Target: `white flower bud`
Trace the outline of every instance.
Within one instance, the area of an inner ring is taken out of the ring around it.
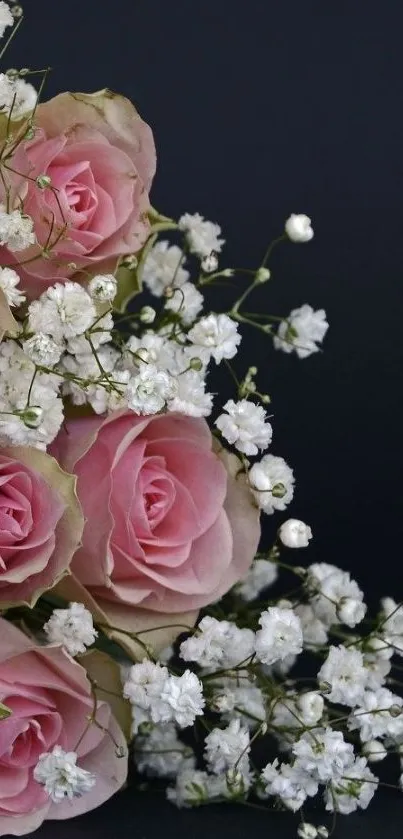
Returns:
[[[272,488],[272,483],[269,476],[264,468],[258,463],[257,463],[252,466],[249,472],[249,480],[251,485],[254,489],[260,492],[270,492]]]
[[[33,429],[38,428],[41,423],[43,415],[43,409],[39,406],[28,406],[21,414],[21,418],[25,425],[29,428]]]
[[[361,601],[357,599],[349,597],[343,597],[340,601],[336,609],[337,615],[340,621],[350,627],[353,627],[362,621],[365,616],[366,610],[365,604]]]
[[[270,279],[271,274],[270,270],[265,267],[260,267],[257,271],[255,276],[256,282],[263,284],[264,283]]]
[[[102,302],[109,302],[113,300],[117,292],[117,282],[115,278],[111,273],[106,275],[95,275],[90,281],[88,285],[88,292],[93,299]]]
[[[284,546],[291,548],[300,548],[307,547],[310,539],[312,538],[312,532],[310,527],[300,520],[294,519],[289,519],[280,526],[279,533],[279,537]]]
[[[316,839],[318,833],[316,827],[310,823],[304,822],[298,826],[297,833],[300,839]]]
[[[306,725],[314,725],[322,718],[324,706],[324,699],[320,694],[314,691],[310,691],[300,695],[297,702],[297,706],[303,721]]]
[[[141,322],[147,324],[151,324],[154,322],[156,315],[156,311],[153,307],[149,306],[144,306],[140,312],[140,318]]]
[[[319,825],[317,828],[317,834],[320,838],[321,839],[328,839],[329,835],[329,829],[324,825]]]
[[[370,740],[365,743],[363,747],[363,753],[369,762],[378,762],[383,760],[387,755],[387,751],[384,746],[382,742],[377,740]]]
[[[215,253],[214,252],[204,257],[201,263],[201,268],[204,273],[212,273],[216,271],[218,267],[218,259]]]
[[[44,174],[41,174],[43,175],[39,175],[36,179],[36,182],[37,186],[41,189],[45,189],[51,186],[51,179],[48,175]]]
[[[285,224],[285,231],[290,240],[296,243],[304,243],[309,241],[313,238],[314,232],[311,224],[311,220],[306,214],[291,214]]]

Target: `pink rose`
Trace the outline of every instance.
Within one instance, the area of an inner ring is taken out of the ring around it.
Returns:
[[[81,548],[77,551],[71,566],[72,576],[66,578],[59,589],[67,598],[83,599],[100,620],[104,614],[113,625],[134,631],[144,627],[175,623],[186,611],[198,609],[218,599],[247,572],[256,551],[260,534],[259,515],[244,477],[239,474],[240,460],[223,452],[218,456],[212,449],[212,437],[205,420],[172,414],[139,417],[129,412],[120,412],[107,417],[70,420],[53,445],[55,455],[65,468],[77,475],[77,491],[86,520]],[[195,611],[186,620],[195,619]]]
[[[126,756],[125,738],[107,703],[100,700],[97,704],[96,718],[102,728],[92,723],[88,728],[87,721],[93,710],[91,687],[84,669],[59,647],[40,647],[9,622],[0,618],[0,699],[12,712],[10,717],[0,722],[0,835],[23,835],[34,830],[46,819],[66,819],[94,809],[106,800],[124,784],[127,770],[127,757],[117,757],[116,747],[122,748]],[[54,745],[60,745],[64,750],[78,752],[78,766],[93,773],[96,777],[95,787],[81,797],[55,804],[50,801],[43,787],[33,779],[33,771],[41,753],[53,750]]]
[[[41,451],[34,449],[17,447],[0,449],[0,610],[19,603],[33,604],[44,590],[51,588],[67,571],[72,557],[80,542],[83,528],[83,517],[75,492],[75,478],[63,472],[53,458]]]
[[[148,194],[155,171],[156,156],[152,132],[126,98],[104,90],[93,94],[65,93],[39,106],[35,118],[36,129],[34,138],[20,143],[12,159],[12,168],[30,179],[18,177],[7,170],[6,176],[11,186],[15,207],[23,200],[24,211],[34,219],[34,228],[39,244],[56,243],[51,251],[53,259],[39,258],[24,262],[42,252],[37,246],[31,246],[25,251],[12,254],[4,248],[0,250],[1,263],[25,262],[23,269],[18,269],[22,277],[22,285],[31,298],[36,296],[57,280],[63,280],[84,269],[93,273],[114,271],[121,256],[137,252],[141,248],[149,233],[148,211],[149,207]],[[50,178],[54,190],[38,186],[34,179],[44,175]],[[0,190],[0,199],[4,201],[4,184]]]

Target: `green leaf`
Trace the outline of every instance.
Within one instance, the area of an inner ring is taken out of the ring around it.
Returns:
[[[9,717],[12,713],[11,709],[10,709],[2,703],[0,703],[0,721],[5,719]]]
[[[119,267],[116,272],[116,277],[118,285],[118,290],[115,298],[113,304],[114,309],[120,313],[123,313],[131,299],[141,292],[142,286],[139,274],[139,266],[135,267],[137,268],[131,269],[124,267]]]

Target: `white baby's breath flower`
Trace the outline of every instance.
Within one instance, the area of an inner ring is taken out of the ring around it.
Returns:
[[[292,213],[285,223],[285,231],[290,240],[296,243],[304,243],[309,241],[313,238],[314,234],[311,224],[311,220],[306,214],[296,214]]]
[[[36,242],[35,234],[33,230],[33,220],[28,216],[20,212],[20,210],[14,210],[8,213],[4,205],[0,205],[0,244],[7,246],[10,251],[17,252],[25,249]]]
[[[343,777],[335,781],[325,790],[325,797],[326,809],[330,811],[335,811],[344,815],[350,814],[359,808],[366,809],[376,791],[379,780],[370,770],[364,757],[358,757],[346,767],[343,773]]]
[[[202,684],[196,675],[187,669],[181,676],[171,675],[167,681],[163,685],[161,693],[161,700],[167,704],[171,710],[171,717],[177,724],[181,728],[190,727],[195,721],[196,717],[202,714],[205,703],[203,695],[203,688]]]
[[[23,342],[23,349],[27,356],[36,364],[44,366],[52,367],[59,362],[63,351],[63,347],[57,343],[48,335],[42,332],[38,332],[30,338]]]
[[[134,756],[138,771],[152,777],[175,778],[182,771],[195,769],[195,757],[192,751],[179,740],[174,723],[169,723],[164,725],[154,726],[146,736],[138,735],[135,740],[135,747]]]
[[[384,760],[388,753],[382,742],[378,740],[373,739],[366,742],[363,746],[363,753],[367,760],[374,763]]]
[[[25,296],[18,286],[20,282],[20,278],[16,271],[7,267],[0,268],[0,289],[4,292],[7,302],[10,307],[18,307],[26,300]]]
[[[385,642],[390,645],[397,654],[403,656],[403,603],[397,603],[392,597],[384,597],[381,602],[382,609],[381,612],[381,626],[380,633]]]
[[[93,774],[77,765],[78,755],[74,752],[66,752],[57,744],[50,752],[41,754],[33,772],[34,780],[43,786],[50,799],[56,804],[66,799],[71,800],[84,794],[92,789],[96,782],[96,778]]]
[[[299,619],[292,609],[287,609],[275,607],[270,607],[260,615],[259,622],[261,629],[256,633],[255,650],[258,659],[264,664],[271,665],[277,661],[285,659],[289,655],[297,655],[302,651],[303,641],[301,624]]]
[[[181,286],[189,279],[189,272],[184,269],[185,259],[182,250],[175,245],[170,246],[168,241],[163,240],[156,242],[147,256],[142,269],[142,280],[153,295],[158,297],[162,296],[166,288],[171,286],[176,288]]]
[[[188,338],[194,346],[195,350],[194,354],[207,362],[212,357],[218,365],[223,359],[231,359],[236,355],[238,346],[241,341],[241,337],[238,332],[238,324],[225,314],[215,314],[213,313],[200,319],[191,329],[188,334]]]
[[[227,413],[222,413],[215,422],[223,437],[239,451],[247,455],[256,455],[259,449],[265,449],[270,444],[272,436],[272,427],[267,420],[267,416],[262,406],[245,399],[236,402],[230,400],[224,405],[224,409]]]
[[[249,731],[246,727],[242,726],[240,720],[236,719],[231,721],[226,729],[214,728],[207,736],[205,742],[205,759],[210,770],[215,774],[220,774],[226,772],[231,769],[237,764],[237,768],[243,775],[247,776],[249,772],[249,761],[248,757],[250,750],[250,738]]]
[[[147,364],[128,383],[126,391],[126,396],[128,407],[136,413],[145,415],[159,413],[165,406],[167,401],[174,397],[175,389],[175,383],[172,377],[164,371],[157,369],[153,364]]]
[[[360,651],[340,645],[330,647],[328,656],[318,673],[318,682],[329,685],[328,699],[332,702],[353,707],[362,701],[368,682],[368,672],[364,665],[363,655]]]
[[[271,763],[267,764],[262,773],[262,780],[264,784],[266,795],[278,797],[286,807],[294,812],[300,809],[308,796],[311,797],[315,796],[318,790],[318,782],[299,766],[292,765],[285,763],[280,764],[277,758]]]
[[[299,358],[303,359],[318,351],[319,345],[323,340],[328,329],[329,325],[326,319],[326,312],[322,309],[315,311],[309,304],[305,304],[299,308],[292,310],[288,318],[280,323],[277,334],[273,339],[274,347],[288,353],[295,351]]]
[[[403,701],[401,697],[392,693],[389,689],[381,687],[375,690],[365,690],[362,694],[359,705],[351,714],[348,721],[349,730],[359,730],[361,741],[365,743],[375,739],[387,737],[394,742],[401,743],[403,736]]]
[[[80,335],[90,328],[96,318],[96,312],[94,304],[86,290],[76,282],[70,281],[64,284],[57,283],[41,295],[39,299],[31,302],[28,311],[28,319],[29,327],[32,332],[42,332],[51,336],[57,342]]]
[[[268,454],[263,457],[261,461],[253,465],[249,472],[249,479],[255,500],[261,509],[267,514],[273,514],[275,510],[283,511],[293,498],[294,490],[294,477],[293,472],[283,458]]]
[[[238,628],[235,623],[227,621],[219,621],[209,616],[204,616],[197,628],[197,632],[181,644],[180,649],[181,658],[186,661],[196,661],[201,667],[214,668],[230,668],[237,665],[246,660],[254,653],[254,632],[247,628]]]
[[[176,389],[175,394],[168,404],[169,411],[196,417],[205,417],[210,415],[212,410],[213,397],[211,393],[206,393],[205,388],[206,386],[202,375],[197,371],[190,369],[178,376],[176,380]]]
[[[72,657],[86,652],[86,648],[94,643],[98,634],[94,628],[92,615],[85,607],[82,603],[72,602],[67,609],[55,609],[50,618],[45,624],[43,628],[47,636],[49,643],[62,645]]]
[[[106,274],[104,275],[95,275],[90,281],[88,285],[88,292],[95,301],[104,302],[112,302],[117,292],[117,281],[113,274]]]
[[[220,252],[225,241],[220,238],[221,230],[220,226],[210,221],[205,220],[199,213],[193,214],[186,213],[179,218],[178,226],[181,231],[185,233],[190,252],[202,259],[210,256],[212,252],[216,253]]]
[[[300,694],[296,703],[298,711],[302,721],[307,725],[314,725],[320,721],[322,717],[324,709],[324,700],[320,693],[313,691],[307,691],[307,692]]]
[[[173,294],[165,301],[165,309],[177,313],[185,326],[190,325],[198,316],[203,306],[203,296],[193,283],[189,282],[185,282],[180,288],[173,289]]]
[[[27,117],[34,110],[37,99],[37,93],[33,85],[20,78],[11,78],[4,74],[0,74],[0,112],[7,115],[11,121],[16,121]]]
[[[341,776],[354,759],[354,749],[352,744],[345,741],[342,732],[329,728],[324,729],[316,728],[313,737],[311,731],[307,731],[302,734],[298,741],[293,744],[292,751],[296,759],[294,767],[307,773],[315,780],[321,783],[331,781]]]
[[[5,31],[7,27],[12,26],[14,22],[14,18],[11,12],[9,5],[3,0],[1,0],[0,5],[0,39],[4,36]]]
[[[299,826],[297,830],[297,834],[300,839],[316,839],[318,835],[317,827],[308,822],[302,822]]]
[[[278,568],[276,564],[270,561],[263,559],[256,559],[253,563],[247,575],[236,587],[237,594],[244,600],[248,602],[257,598],[262,591],[274,583],[278,576]]]
[[[309,567],[306,582],[307,587],[311,595],[310,603],[317,617],[328,627],[334,624],[343,622],[352,627],[363,620],[367,609],[363,601],[363,594],[355,581],[351,579],[350,574],[330,564],[324,563],[314,563]]]
[[[282,524],[279,530],[279,537],[284,546],[291,548],[299,548],[308,547],[309,542],[312,537],[312,531],[310,527],[300,520],[294,519],[289,519]]]

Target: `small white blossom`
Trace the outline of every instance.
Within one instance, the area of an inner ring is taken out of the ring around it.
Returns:
[[[403,736],[403,699],[385,688],[379,688],[375,690],[366,690],[363,695],[359,707],[354,710],[350,716],[348,723],[349,730],[359,730],[361,741],[365,742],[387,736],[395,741],[399,741]]]
[[[219,225],[206,220],[198,213],[193,214],[185,213],[179,220],[178,225],[179,229],[186,234],[187,243],[190,251],[201,259],[211,256],[212,252],[216,253],[220,252],[225,240],[219,238],[221,233],[221,229]]]
[[[175,245],[170,246],[168,241],[163,240],[156,243],[149,252],[142,268],[142,280],[153,295],[158,297],[162,296],[166,288],[171,286],[176,288],[181,286],[189,279],[189,272],[184,269],[185,260],[181,249]]]
[[[283,511],[293,498],[294,490],[294,477],[292,469],[288,466],[284,459],[267,453],[258,463],[253,465],[249,472],[249,479],[255,500],[260,508],[267,514],[273,514],[275,510]]]
[[[386,597],[381,600],[382,609],[381,614],[381,624],[380,633],[387,643],[391,645],[396,653],[403,656],[403,603],[398,603],[392,598]]]
[[[285,659],[289,655],[297,655],[302,651],[303,641],[301,624],[299,619],[292,609],[284,609],[276,607],[270,607],[259,617],[259,623],[262,628],[256,633],[255,648],[257,657],[263,664],[272,665],[277,661]]]
[[[326,319],[326,312],[322,309],[314,311],[310,305],[305,304],[299,308],[292,310],[288,318],[280,323],[277,334],[273,339],[274,347],[288,353],[295,351],[299,358],[303,359],[318,351],[320,342],[321,343],[328,329],[329,325]]]
[[[329,701],[353,707],[362,701],[368,681],[368,672],[365,667],[362,653],[358,650],[341,646],[331,646],[327,658],[318,673],[318,681],[329,685],[331,689],[328,695]]]
[[[353,745],[345,741],[341,732],[330,728],[322,729],[317,728],[312,732],[308,731],[303,733],[298,741],[293,744],[292,751],[296,759],[296,766],[309,774],[314,779],[319,782],[331,781],[336,777],[342,775],[344,771],[351,763],[354,758],[354,752]]]
[[[17,252],[25,249],[36,242],[36,238],[33,229],[33,220],[28,216],[23,214],[18,210],[7,213],[4,205],[0,205],[0,244],[7,246],[10,251]]]
[[[263,590],[270,586],[277,580],[278,574],[278,566],[273,562],[263,559],[256,559],[253,563],[246,577],[237,585],[236,590],[237,594],[244,600],[248,602],[257,598]]]
[[[107,274],[105,275],[95,275],[90,281],[88,285],[88,292],[95,301],[104,302],[112,302],[117,292],[117,281],[113,274]]]
[[[147,325],[151,324],[155,321],[156,315],[156,311],[153,307],[149,306],[143,306],[140,312],[140,321]]]
[[[357,808],[366,809],[376,791],[379,780],[370,770],[367,765],[365,758],[359,757],[344,770],[343,777],[331,784],[325,793],[326,810],[335,811],[344,815],[354,812]]]
[[[14,18],[11,12],[9,5],[3,0],[1,0],[0,5],[0,38],[2,38],[7,27],[12,26],[14,22]]]
[[[138,735],[135,740],[135,747],[134,756],[138,771],[152,777],[175,778],[179,772],[194,769],[195,765],[195,758],[191,750],[180,741],[173,723],[163,725],[154,726],[147,736]]]
[[[306,214],[296,214],[292,213],[285,223],[285,231],[291,241],[298,243],[304,243],[310,241],[313,237],[314,233],[311,224],[311,220]]]
[[[55,366],[60,360],[63,351],[63,347],[57,343],[48,335],[39,331],[30,338],[23,342],[23,349],[27,356],[35,363],[39,365],[51,367]]]
[[[179,288],[173,289],[173,294],[165,301],[165,309],[177,313],[185,326],[190,325],[198,316],[203,306],[204,301],[203,296],[193,283],[186,282]]]
[[[174,397],[169,401],[168,406],[169,411],[195,417],[205,417],[210,415],[212,410],[213,398],[212,394],[205,391],[206,386],[203,378],[201,374],[194,370],[190,369],[178,376],[176,380],[176,391]]]
[[[175,722],[181,727],[192,725],[198,715],[202,714],[204,703],[201,683],[195,674],[187,671],[180,677],[170,675],[166,667],[145,660],[132,666],[124,685],[123,694],[132,702],[134,723],[138,725],[143,721],[148,719],[156,724]]]
[[[254,653],[254,632],[248,628],[240,629],[235,624],[228,621],[219,621],[209,616],[205,616],[201,621],[195,634],[183,642],[180,647],[181,658],[186,661],[196,661],[201,667],[216,668],[230,668],[237,665],[246,660]]]
[[[320,693],[313,691],[309,691],[301,694],[298,698],[296,705],[300,716],[305,725],[313,725],[317,723],[322,719],[324,708],[324,700]]]
[[[277,757],[273,763],[268,764],[262,771],[262,781],[264,782],[266,795],[279,797],[284,805],[294,812],[301,808],[308,796],[312,797],[316,795],[318,790],[318,782],[313,778],[299,766],[293,766],[285,763],[279,764]]]
[[[224,797],[230,797],[228,788],[225,776],[219,776],[210,775],[206,772],[194,769],[185,769],[179,773],[176,779],[176,785],[173,787],[168,787],[166,794],[169,801],[173,803],[179,808],[195,806]]]
[[[62,645],[72,657],[85,652],[87,647],[92,645],[95,641],[98,634],[94,628],[92,615],[85,607],[82,603],[72,602],[67,609],[55,609],[50,618],[45,624],[43,628],[47,636],[49,643]]]
[[[350,575],[335,566],[325,563],[315,563],[308,568],[307,586],[311,593],[310,603],[316,615],[323,623],[329,627],[333,624],[343,622],[352,627],[363,620],[367,609],[363,601],[363,594],[355,581],[351,579]]]
[[[230,400],[223,406],[227,414],[222,413],[215,422],[223,437],[239,451],[247,455],[256,455],[259,449],[266,449],[272,440],[272,427],[267,420],[267,416],[262,406],[257,405],[251,401],[243,399],[237,402]]]
[[[60,746],[56,745],[51,752],[41,754],[33,772],[34,780],[43,785],[50,799],[56,804],[66,799],[72,800],[73,798],[81,796],[92,789],[97,781],[93,774],[77,765],[77,754],[73,752],[65,752]]]
[[[218,260],[217,255],[213,252],[203,258],[201,264],[202,271],[209,274],[217,271],[218,267]]]
[[[207,316],[200,319],[191,329],[188,333],[188,338],[194,346],[195,350],[194,354],[206,362],[212,357],[218,365],[223,359],[231,359],[237,354],[237,348],[241,341],[241,337],[238,331],[238,324],[226,314],[216,314],[212,313]]]
[[[207,736],[205,740],[205,758],[209,769],[215,774],[220,774],[226,772],[235,766],[246,778],[249,773],[249,765],[250,739],[249,730],[243,726],[238,718],[230,722],[227,728],[223,729],[217,728],[213,729]]]
[[[363,753],[366,758],[369,762],[379,762],[385,759],[388,753],[383,744],[380,740],[373,739],[366,742],[363,747]]]
[[[193,724],[197,716],[201,716],[205,704],[202,684],[196,675],[187,669],[181,676],[170,676],[163,686],[161,693],[161,700],[167,704],[172,710],[171,718],[176,722],[179,727],[184,728]]]
[[[0,76],[0,109],[1,113],[5,114],[13,121],[17,121],[27,117],[34,110],[37,99],[37,93],[33,85],[18,77],[12,79],[6,75],[1,73]]]
[[[298,604],[294,610],[300,619],[303,633],[304,647],[309,648],[307,649],[317,646],[322,646],[326,644],[328,639],[328,629],[316,615],[310,604]]]
[[[25,296],[17,286],[20,284],[20,278],[16,271],[7,267],[5,267],[0,269],[0,289],[4,292],[7,302],[10,307],[18,307],[26,300]]]
[[[51,336],[57,342],[80,335],[90,328],[96,318],[96,311],[93,301],[85,289],[76,282],[69,281],[64,284],[57,283],[42,294],[39,299],[31,302],[28,311],[28,317],[29,327],[32,332],[42,332]]]
[[[310,527],[300,520],[294,519],[289,519],[282,524],[279,530],[279,537],[281,541],[286,547],[293,548],[299,548],[308,547],[309,542],[312,537],[312,531]]]
[[[307,822],[302,822],[299,826],[297,830],[297,834],[300,839],[314,839],[318,836],[318,832],[316,827],[312,824]]]
[[[174,392],[174,381],[170,375],[164,371],[158,370],[154,365],[148,364],[141,369],[139,373],[130,380],[126,392],[126,397],[129,408],[138,414],[156,414],[165,407],[167,400],[173,398]]]
[[[224,717],[229,722],[234,718],[239,718],[243,725],[251,729],[256,728],[260,722],[264,722],[266,718],[266,710],[264,697],[261,690],[255,685],[239,674],[237,678],[224,680],[224,684],[221,682],[221,695],[219,687],[216,696],[221,698],[221,702],[216,703],[216,708]]]

